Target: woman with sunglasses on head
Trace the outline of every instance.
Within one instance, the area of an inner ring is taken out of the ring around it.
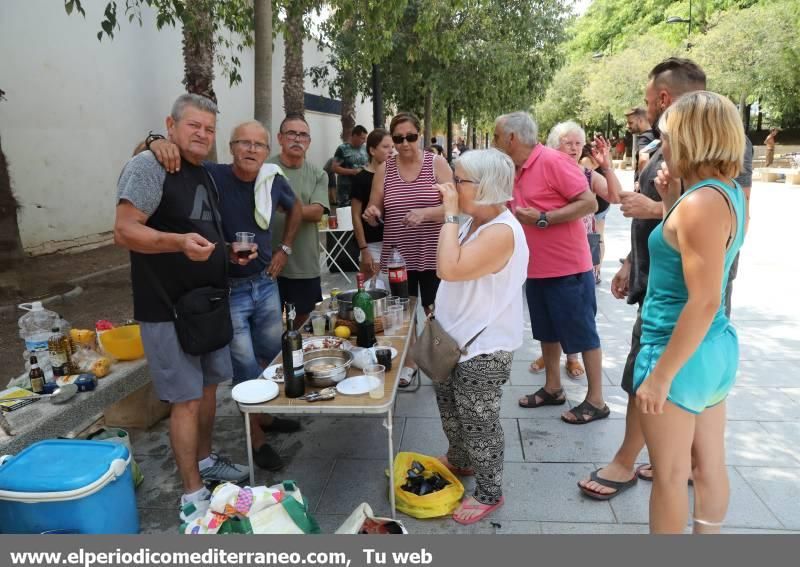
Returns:
[[[436,273],[436,256],[439,231],[444,220],[444,211],[441,195],[435,184],[453,181],[452,169],[444,158],[424,151],[418,142],[421,128],[419,120],[414,114],[402,112],[395,116],[390,123],[390,132],[398,154],[390,157],[375,170],[369,203],[362,217],[372,226],[384,224],[381,270],[385,270],[392,250],[396,247],[405,260],[408,275],[409,295],[418,297],[427,314],[432,309],[439,283]],[[415,371],[408,366],[401,371],[400,386],[408,386]]]
[[[372,226],[364,222],[362,214],[369,202],[372,186],[372,182],[377,168],[387,160],[392,153],[393,147],[391,136],[388,131],[382,128],[371,131],[366,140],[366,147],[369,158],[367,165],[352,179],[351,204],[351,210],[355,237],[360,250],[360,270],[368,279],[377,276],[388,290],[388,281],[380,268],[383,234],[383,225]]]
[[[718,533],[728,507],[729,490],[724,447],[726,417],[725,400],[735,380],[739,358],[738,338],[726,314],[724,298],[730,268],[742,244],[747,226],[747,202],[742,189],[734,179],[743,167],[744,129],[736,108],[727,98],[705,90],[685,94],[662,114],[659,123],[664,161],[655,183],[663,202],[664,220],[649,234],[650,270],[642,314],[641,348],[635,363],[633,385],[642,426],[654,472],[650,506],[650,530],[655,533],[682,533],[688,521],[688,481],[691,475],[694,486],[694,533]]]

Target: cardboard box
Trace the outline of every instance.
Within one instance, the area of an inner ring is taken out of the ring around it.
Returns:
[[[170,411],[170,404],[159,400],[151,383],[147,383],[124,399],[106,408],[104,415],[105,425],[113,427],[147,429],[156,424],[169,415]]]

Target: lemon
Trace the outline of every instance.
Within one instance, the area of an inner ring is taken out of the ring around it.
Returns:
[[[337,326],[334,331],[335,336],[341,338],[345,339],[349,339],[351,335],[351,332],[349,328],[345,326]]]

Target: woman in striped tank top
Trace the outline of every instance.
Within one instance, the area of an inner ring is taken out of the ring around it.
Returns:
[[[364,219],[373,226],[384,223],[381,269],[384,271],[393,247],[397,247],[406,262],[410,295],[419,297],[427,313],[434,302],[439,280],[436,274],[436,258],[438,238],[444,217],[441,195],[435,185],[453,181],[452,171],[444,158],[422,150],[418,143],[420,128],[419,118],[410,113],[400,113],[393,118],[390,124],[390,132],[398,154],[376,168],[368,207],[364,214]]]

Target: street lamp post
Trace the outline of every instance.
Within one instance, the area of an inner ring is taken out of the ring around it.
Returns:
[[[687,50],[691,47],[689,40],[691,36],[692,26],[692,2],[693,1],[689,0],[689,14],[688,19],[676,16],[672,16],[667,18],[666,23],[671,24],[680,23],[684,23],[688,24],[687,35]]]

